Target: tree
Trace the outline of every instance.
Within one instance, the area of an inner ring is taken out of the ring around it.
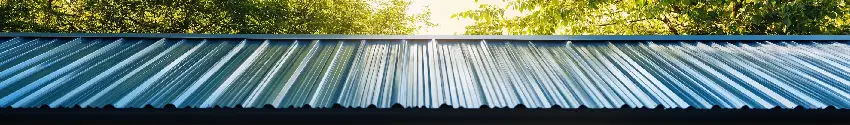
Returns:
[[[211,33],[222,34],[245,33],[287,34],[411,34],[423,27],[433,26],[428,20],[429,12],[414,14],[407,14],[407,9],[411,2],[400,0],[1,0],[0,5],[0,31],[7,32],[60,32],[65,33],[72,32],[95,33]]]
[[[488,35],[506,34],[527,35],[537,35],[566,34],[570,35],[593,34],[618,35],[623,34],[779,34],[850,34],[850,5],[844,0],[515,0],[509,2],[507,7],[500,7],[489,5],[482,5],[479,9],[462,12],[452,16],[456,18],[470,18],[477,22],[473,25],[467,27],[465,34]],[[508,18],[504,16],[505,9],[512,9],[531,12],[529,15],[513,18]]]

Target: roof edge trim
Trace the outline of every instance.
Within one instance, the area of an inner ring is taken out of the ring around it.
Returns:
[[[193,34],[171,33],[23,33],[10,32],[6,33],[0,33],[0,37],[110,37],[133,38],[230,38],[253,39],[349,39],[353,40],[374,39],[380,40],[383,39],[407,39],[411,40],[418,39],[446,39],[469,40],[575,40],[580,41],[584,40],[601,41],[609,40],[616,41],[705,41],[713,40],[730,41],[791,40],[798,40],[837,41],[850,40],[850,35],[349,35],[329,34],[325,35],[307,34]]]

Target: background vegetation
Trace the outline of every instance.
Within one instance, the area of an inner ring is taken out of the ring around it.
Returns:
[[[140,0],[0,0],[0,32],[64,32],[105,33],[227,33],[300,34],[415,34],[417,30],[435,25],[428,21],[429,14],[427,10],[419,14],[409,15],[407,11],[411,2],[406,0]],[[510,4],[503,6],[483,5],[478,9],[455,14],[452,18],[468,18],[476,21],[475,25],[467,26],[464,34],[477,35],[566,35],[677,34],[850,34],[850,3],[845,0],[504,0]],[[508,8],[530,13],[529,15],[517,17],[506,17],[504,13]]]
[[[414,15],[406,14],[410,2],[402,0],[0,0],[0,32],[64,32],[105,33],[221,33],[228,34],[237,33],[290,34],[412,34],[420,28],[434,25],[428,22],[428,11]]]
[[[483,5],[478,9],[455,14],[453,18],[470,18],[477,22],[473,25],[466,27],[465,34],[484,35],[499,35],[503,34],[522,35],[539,35],[562,34],[576,35],[589,34],[850,34],[850,4],[844,0],[509,0],[508,6],[501,6]],[[514,9],[530,13],[529,15],[513,18],[504,15],[506,9]]]

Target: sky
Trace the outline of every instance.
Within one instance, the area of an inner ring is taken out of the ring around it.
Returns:
[[[451,18],[451,15],[469,10],[477,9],[482,4],[487,4],[499,6],[504,6],[508,4],[502,0],[478,0],[477,4],[474,0],[413,0],[408,12],[413,13],[421,13],[426,8],[430,9],[431,13],[430,18],[430,22],[437,24],[437,26],[428,28],[421,29],[417,34],[422,35],[461,35],[464,31],[464,27],[470,25],[474,24],[474,21],[470,19],[455,19]],[[526,14],[513,10],[506,10],[505,14],[507,17],[520,16]]]

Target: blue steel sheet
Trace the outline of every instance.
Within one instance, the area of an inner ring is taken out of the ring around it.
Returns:
[[[443,103],[455,107],[477,108],[482,105],[494,107],[513,107],[519,104],[532,108],[547,108],[556,105],[568,108],[576,108],[582,105],[591,108],[616,108],[626,105],[634,107],[654,107],[662,105],[668,108],[681,107],[710,108],[715,105],[726,108],[739,108],[745,105],[752,108],[794,107],[819,108],[830,106],[850,108],[850,47],[846,41],[800,41],[786,40],[746,42],[720,40],[712,41],[655,42],[651,41],[628,42],[608,41],[594,42],[470,39],[372,39],[368,40],[346,39],[268,39],[88,37],[16,37],[0,39],[0,106],[35,107],[46,105],[53,107],[68,107],[74,105],[100,107],[109,104],[119,108],[141,107],[148,104],[158,107],[171,104],[181,107],[211,108],[215,106],[232,107],[238,105],[246,107],[261,107],[266,104],[281,107],[309,105],[313,107],[329,107],[335,104],[356,107],[376,106],[380,108],[388,108],[396,103],[406,106],[437,108]]]

